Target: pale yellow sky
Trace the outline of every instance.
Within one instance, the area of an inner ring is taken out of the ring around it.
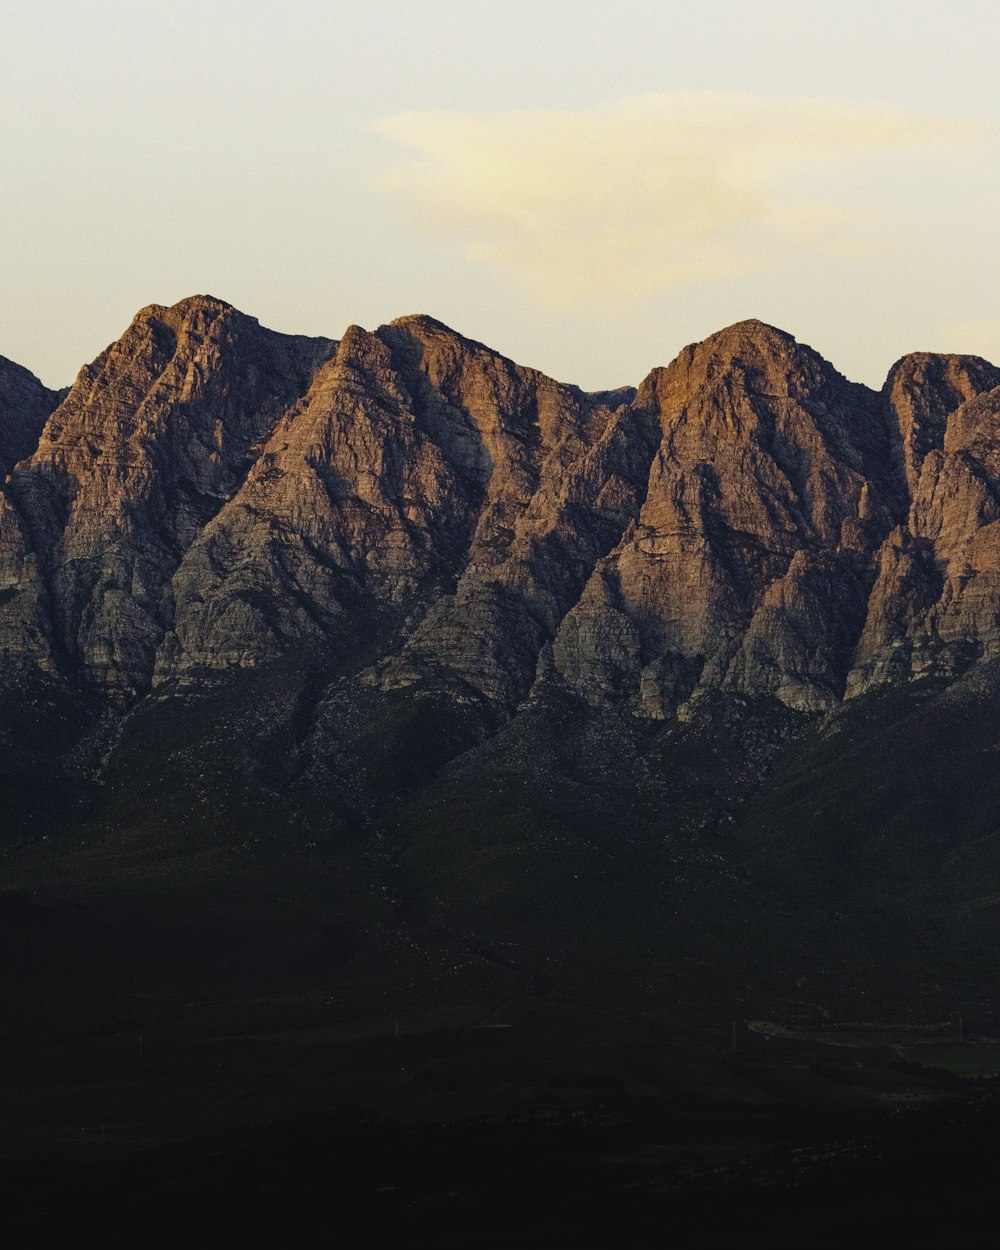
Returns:
[[[971,350],[999,360],[1000,115],[992,53],[1000,37],[1000,6],[987,2],[707,0],[700,4],[597,0],[379,2],[224,0],[153,7],[112,0],[5,0],[0,63],[0,351],[60,386],[122,330],[138,307],[204,290],[226,298],[275,328],[338,336],[351,321],[369,325],[420,310],[558,377],[595,388],[636,381],[687,343],[742,317],[759,316],[812,343],[850,376],[877,384],[898,354],[911,349]]]

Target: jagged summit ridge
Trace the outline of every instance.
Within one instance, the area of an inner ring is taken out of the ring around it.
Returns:
[[[795,708],[815,711],[884,683],[958,671],[1000,647],[1000,370],[978,357],[914,353],[894,364],[881,393],[848,381],[812,349],[759,320],[742,321],[686,348],[634,388],[589,394],[521,366],[426,315],[407,315],[373,331],[351,325],[340,341],[275,334],[222,300],[199,294],[171,306],[149,305],[61,398],[7,361],[0,368],[0,670],[40,668],[65,680],[130,691],[266,663],[292,650],[337,655],[361,620],[390,621],[385,643],[361,674],[369,687],[462,690],[507,715],[534,691],[555,684],[592,704],[617,703],[640,717],[665,718],[700,688],[773,696]]]

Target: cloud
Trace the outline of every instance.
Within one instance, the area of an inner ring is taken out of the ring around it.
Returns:
[[[370,128],[404,151],[379,174],[378,187],[394,199],[412,224],[453,241],[465,255],[488,264],[556,305],[589,296],[628,297],[649,295],[681,283],[745,274],[780,262],[792,248],[854,253],[865,248],[872,223],[856,210],[841,184],[875,155],[940,153],[976,132],[967,122],[904,115],[886,108],[831,101],[714,93],[634,96],[582,111],[521,111],[483,115],[449,112],[412,112],[384,118]]]

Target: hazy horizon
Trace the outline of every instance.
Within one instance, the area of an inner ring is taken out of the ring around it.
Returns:
[[[720,0],[702,6],[626,2],[613,14],[597,3],[555,0],[540,10],[515,0],[499,15],[485,4],[438,0],[415,9],[392,0],[366,7],[293,0],[278,13],[257,1],[139,11],[115,0],[10,5],[2,64],[4,179],[0,352],[59,387],[121,333],[139,307],[212,292],[277,330],[338,337],[352,321],[369,327],[422,311],[522,362],[591,390],[634,382],[686,345],[736,321],[755,316],[810,343],[849,377],[878,386],[897,357],[910,350],[966,351],[1000,360],[1000,313],[992,290],[1000,256],[995,226],[1000,187],[998,112],[990,59],[1000,12],[985,2],[863,5]]]

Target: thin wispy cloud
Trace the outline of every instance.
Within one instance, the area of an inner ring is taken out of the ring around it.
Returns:
[[[630,297],[649,295],[689,281],[734,277],[782,262],[792,249],[856,254],[881,245],[878,236],[887,226],[869,206],[855,204],[844,186],[858,176],[871,176],[874,157],[935,159],[976,136],[977,128],[961,120],[911,116],[885,108],[824,100],[701,93],[642,95],[579,111],[518,111],[496,114],[413,112],[383,118],[370,127],[402,150],[380,173],[377,184],[419,228],[450,239],[466,256],[486,263],[555,305],[593,296]]]

